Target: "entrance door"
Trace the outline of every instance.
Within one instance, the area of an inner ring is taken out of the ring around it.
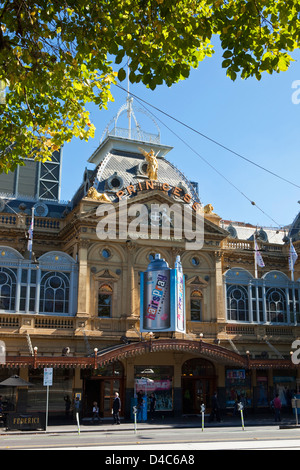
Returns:
[[[192,413],[199,414],[201,411],[201,405],[204,404],[207,411],[211,405],[211,397],[214,392],[214,386],[215,380],[211,378],[182,378],[183,402],[183,413]]]
[[[111,411],[115,392],[119,393],[122,401],[122,379],[106,378],[104,379],[100,379],[86,380],[85,385],[85,407],[84,412],[85,416],[91,415],[94,400],[98,403],[100,414],[100,416],[107,417],[111,416]]]
[[[183,413],[194,413],[199,414],[201,411],[201,405],[204,404],[207,411],[209,411],[211,407],[211,397],[215,391],[216,381],[215,369],[213,364],[208,360],[200,358],[194,358],[185,362],[182,367],[182,386],[183,408]]]
[[[102,403],[103,409],[103,416],[106,417],[111,416],[111,412],[115,395],[115,392],[118,392],[120,395],[120,391],[121,381],[118,379],[103,379],[105,380],[101,380],[102,390],[102,395],[103,399]]]

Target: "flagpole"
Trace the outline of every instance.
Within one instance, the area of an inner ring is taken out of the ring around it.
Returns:
[[[254,233],[254,253],[255,269],[255,278],[259,277],[258,276],[257,269],[257,259],[256,246],[255,231]]]
[[[30,228],[31,229],[30,232],[29,236],[30,238],[30,254],[29,258],[31,262],[32,260],[32,256],[33,240],[33,236],[34,220],[34,207],[32,207],[32,214]]]
[[[254,252],[255,270],[255,278],[258,278],[258,269],[257,267],[263,268],[265,265],[262,257],[257,244],[255,236],[256,232],[253,234],[254,242]]]
[[[292,257],[292,242],[290,237],[290,255],[289,253],[290,260],[290,264],[291,276],[291,280],[294,281],[294,265]]]

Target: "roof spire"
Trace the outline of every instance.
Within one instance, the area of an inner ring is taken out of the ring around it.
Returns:
[[[131,122],[132,108],[132,104],[133,98],[130,97],[129,86],[130,88],[129,74],[130,72],[129,59],[127,65],[128,66],[127,79],[127,98],[126,100],[127,104],[127,108],[128,126],[128,138],[131,139]]]

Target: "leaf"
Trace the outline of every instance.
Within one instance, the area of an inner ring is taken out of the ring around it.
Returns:
[[[230,66],[231,64],[231,59],[227,59],[223,61],[222,64],[222,68],[226,68]]]
[[[226,58],[224,59],[232,57],[233,54],[232,51],[226,50],[223,55],[223,58]]]
[[[1,15],[0,80],[6,80],[9,84],[5,99],[5,107],[1,104],[0,171],[7,171],[22,163],[22,157],[33,156],[37,148],[36,159],[51,159],[51,149],[62,145],[74,136],[84,139],[90,138],[94,131],[85,109],[86,103],[92,102],[102,109],[113,99],[110,90],[112,82],[126,80],[125,61],[132,65],[128,77],[132,83],[141,83],[152,89],[163,83],[170,87],[181,79],[188,79],[192,67],[199,67],[204,58],[212,57],[214,44],[223,48],[222,67],[230,79],[254,77],[259,81],[264,73],[283,72],[289,69],[292,59],[292,52],[299,46],[299,25],[300,3],[281,0],[233,0],[176,0],[140,0],[80,0],[68,2],[48,2],[44,9],[44,2],[2,2]],[[113,72],[112,63],[118,64],[118,72]]]
[[[126,73],[124,69],[122,68],[120,69],[119,69],[118,73],[118,77],[119,81],[123,81],[126,77]]]

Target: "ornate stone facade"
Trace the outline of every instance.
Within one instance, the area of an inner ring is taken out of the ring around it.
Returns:
[[[298,384],[298,368],[291,360],[292,343],[299,335],[300,312],[299,307],[299,267],[295,265],[294,282],[290,278],[288,268],[288,244],[283,242],[284,234],[273,230],[272,237],[258,237],[265,264],[255,278],[253,234],[258,234],[256,227],[224,221],[214,212],[211,203],[203,207],[194,186],[164,157],[171,148],[158,144],[148,144],[146,154],[155,155],[155,179],[150,180],[140,142],[108,135],[90,159],[95,165],[95,171],[85,172],[83,182],[70,203],[49,208],[45,217],[35,216],[32,259],[26,249],[31,207],[36,201],[27,201],[22,211],[17,209],[15,199],[7,199],[0,216],[0,340],[5,346],[5,358],[2,362],[2,377],[16,369],[23,378],[35,380],[42,391],[41,374],[43,367],[54,367],[57,389],[64,384],[66,394],[81,394],[84,417],[90,414],[92,401],[98,401],[103,416],[109,416],[113,394],[117,387],[124,403],[123,414],[129,417],[135,393],[148,380],[159,400],[161,411],[165,413],[198,413],[203,402],[209,410],[211,394],[218,389],[222,407],[231,409],[237,394],[246,394],[250,408],[266,407],[276,388],[294,390]],[[186,288],[186,334],[158,332],[149,334],[140,332],[140,296],[139,277],[157,252],[173,267],[177,254],[181,256]],[[190,206],[194,224],[197,213],[203,218],[204,241],[200,249],[187,249],[186,238],[179,238],[171,219],[169,238],[162,236],[164,209],[176,203],[179,207]],[[146,237],[130,238],[128,228],[134,219],[129,210],[136,204],[148,209],[153,203],[159,206],[161,212],[147,216]],[[99,222],[104,221],[110,207],[114,212],[114,234],[108,232],[107,238],[99,238]],[[154,225],[159,236],[154,239],[148,237]],[[121,203],[126,203],[127,218],[124,223]],[[61,398],[53,411],[65,406]],[[38,409],[41,403],[37,398],[34,406]],[[296,250],[300,241],[295,241]]]

